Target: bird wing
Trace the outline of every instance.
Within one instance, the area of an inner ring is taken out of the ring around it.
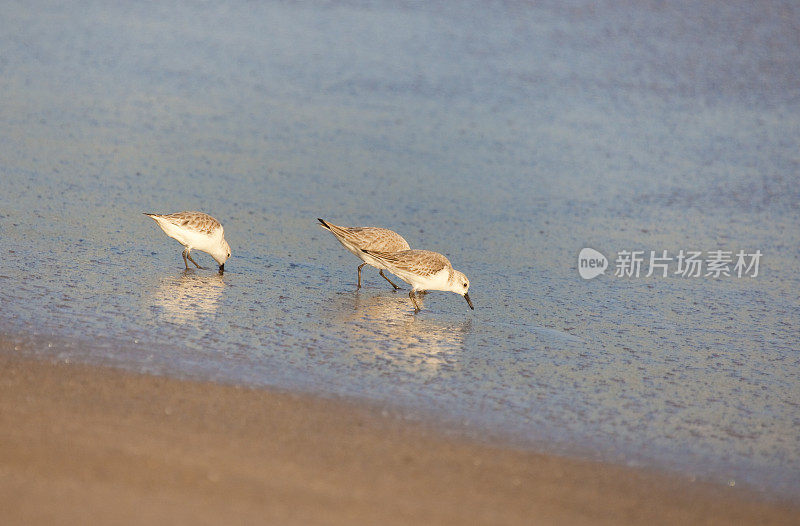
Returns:
[[[346,244],[352,245],[359,249],[362,249],[385,252],[393,252],[403,250],[408,250],[410,247],[404,238],[395,232],[389,229],[374,227],[343,227],[318,219],[322,226],[330,230],[335,236]]]
[[[436,274],[442,270],[452,267],[448,259],[443,255],[435,252],[424,250],[409,250],[390,253],[367,250],[363,251],[369,255],[384,263],[390,271],[402,277],[401,273],[408,273],[427,277]]]
[[[185,228],[208,234],[212,234],[218,229],[222,230],[222,224],[211,216],[203,212],[189,211],[163,215],[159,214],[145,214],[155,219],[158,218],[179,227]]]

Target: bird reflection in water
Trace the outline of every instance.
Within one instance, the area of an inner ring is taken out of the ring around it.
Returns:
[[[213,314],[218,310],[225,285],[223,276],[217,273],[197,273],[192,269],[184,271],[178,275],[164,278],[154,292],[154,302],[156,306],[161,307],[160,312],[163,319],[172,323],[185,324],[197,321],[205,316]]]
[[[430,374],[458,367],[459,356],[464,347],[465,339],[472,329],[471,316],[455,323],[412,316],[405,296],[382,294],[371,295],[358,292],[339,309],[334,309],[347,325],[347,333],[351,343],[351,350],[362,360],[384,360],[413,372]],[[354,308],[348,309],[348,302]]]

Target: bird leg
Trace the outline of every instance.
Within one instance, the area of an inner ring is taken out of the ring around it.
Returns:
[[[419,312],[420,312],[421,309],[419,304],[417,303],[416,296],[415,292],[413,290],[409,292],[409,296],[415,308],[415,314]]]
[[[361,273],[362,269],[367,263],[365,262],[358,266],[358,280],[357,289],[360,289],[361,287]]]
[[[194,261],[190,254],[189,250],[187,248],[186,253],[186,258],[188,258],[197,268],[202,269],[204,268],[202,267]],[[188,264],[187,267],[188,269]]]
[[[382,277],[388,281],[394,288],[394,290],[397,290],[401,287],[399,287],[386,276],[383,272],[383,270],[380,270],[379,273]]]
[[[184,262],[186,270],[189,270],[187,258],[187,253],[185,248],[184,251],[183,250],[182,255]]]

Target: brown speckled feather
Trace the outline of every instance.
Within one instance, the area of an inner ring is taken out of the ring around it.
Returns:
[[[206,213],[193,211],[186,211],[165,215],[155,214],[148,214],[162,218],[175,225],[208,234],[210,235],[218,229],[222,229],[222,225],[214,218]]]
[[[409,249],[410,247],[404,238],[395,232],[389,229],[374,227],[342,227],[325,222],[324,226],[328,227],[335,236],[340,239],[361,249],[385,252],[395,252]]]
[[[448,269],[451,275],[453,270],[452,266],[449,260],[441,254],[435,252],[424,250],[408,250],[390,253],[367,250],[368,254],[386,263],[392,272],[407,272],[422,276],[431,276],[439,272],[444,269]]]

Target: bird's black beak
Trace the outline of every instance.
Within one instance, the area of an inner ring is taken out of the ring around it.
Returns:
[[[219,273],[221,276],[224,272],[224,262],[223,264],[219,265]]]
[[[474,310],[474,307],[472,302],[467,292],[466,294],[465,292],[464,297],[470,308],[470,309]]]

